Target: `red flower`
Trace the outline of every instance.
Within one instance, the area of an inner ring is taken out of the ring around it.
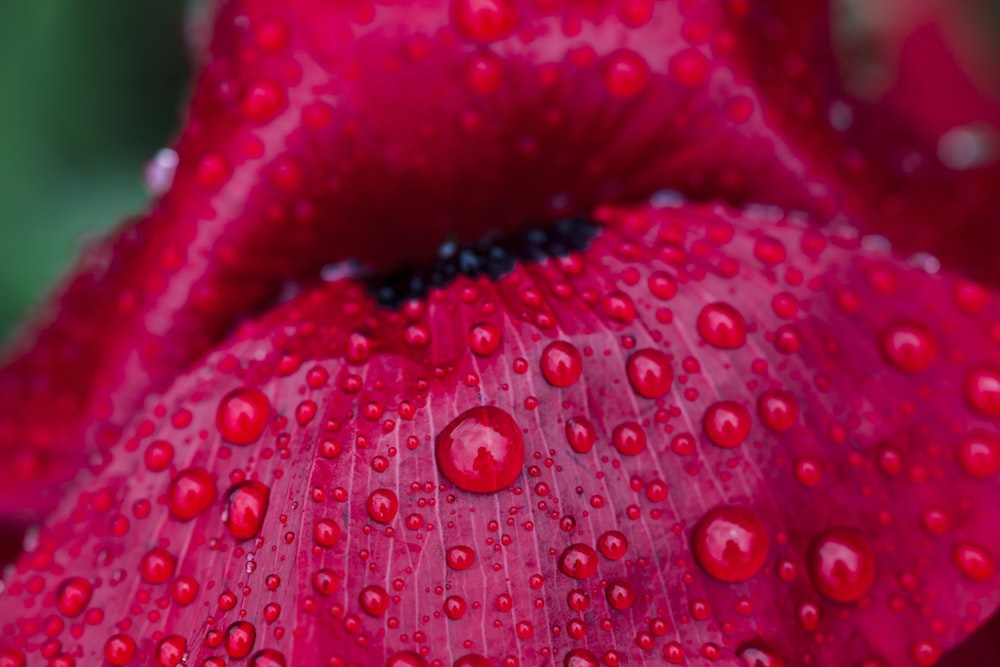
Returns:
[[[583,2],[464,0],[380,4],[321,0],[232,0],[220,6],[177,154],[180,162],[150,212],[89,253],[0,375],[1,508],[10,519],[44,521],[4,580],[0,619],[0,666],[125,664],[406,666],[719,664],[928,665],[987,619],[1000,602],[995,567],[1000,551],[1000,349],[1000,302],[995,292],[996,166],[947,167],[891,106],[848,103],[836,87],[822,7],[734,0]]]

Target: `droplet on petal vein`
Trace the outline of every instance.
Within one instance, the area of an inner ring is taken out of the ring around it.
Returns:
[[[443,429],[436,439],[435,455],[438,468],[444,477],[463,490],[479,493],[492,493],[507,487],[517,479],[523,466],[525,453],[522,433],[511,415],[495,407],[481,406],[466,411],[457,417]]]

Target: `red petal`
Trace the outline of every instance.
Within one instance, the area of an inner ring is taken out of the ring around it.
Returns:
[[[196,665],[210,657],[250,655],[249,665],[738,664],[736,656],[781,656],[787,664],[926,664],[988,616],[1000,601],[993,564],[1000,553],[998,473],[992,467],[1000,378],[1000,303],[996,295],[946,274],[933,275],[770,210],[740,214],[690,206],[600,213],[610,226],[583,254],[523,267],[497,283],[463,280],[395,313],[374,308],[359,284],[343,281],[303,295],[253,325],[178,381],[111,453],[109,466],[71,495],[8,579],[0,608],[0,638],[28,655],[76,653],[78,662],[123,661],[134,644],[138,662],[183,646]],[[170,478],[207,469],[217,483],[216,501],[192,517],[170,515]],[[699,313],[723,302],[737,315],[746,341],[699,335]],[[664,395],[647,397],[628,361],[643,352],[674,377]],[[544,352],[554,340],[578,351],[583,373],[545,379]],[[241,403],[242,425],[267,427],[250,444],[229,420],[233,390],[257,386],[267,399]],[[234,504],[230,487],[254,480],[270,489]],[[86,612],[65,620],[59,606],[76,614],[84,581],[92,586]],[[231,532],[233,520],[259,522],[261,531]],[[169,470],[162,469],[166,441],[174,448]]]
[[[210,47],[194,37],[197,58],[204,63],[178,149],[175,175],[166,160],[155,172],[157,187],[174,184],[149,213],[91,252],[25,338],[27,345],[0,374],[0,453],[0,513],[39,514],[56,498],[52,482],[71,475],[97,444],[107,445],[149,392],[156,392],[220,340],[243,318],[266,307],[290,281],[315,279],[322,266],[349,258],[385,265],[428,258],[449,233],[475,239],[486,231],[535,223],[611,201],[642,199],[663,187],[702,197],[810,208],[824,191],[763,116],[761,97],[743,74],[745,53],[729,22],[738,11],[720,0],[556,4],[509,0],[463,0],[382,4],[317,0],[238,0],[219,6]]]
[[[876,10],[862,2],[856,5],[882,31],[869,36],[844,3],[787,1],[751,2],[740,35],[747,65],[764,102],[764,116],[782,133],[814,178],[823,178],[828,186],[829,210],[846,214],[866,232],[887,236],[901,251],[931,253],[939,262],[994,285],[1000,280],[994,258],[1000,242],[1000,191],[994,185],[1000,181],[1000,98],[995,84],[998,72],[995,60],[965,58],[987,40],[976,41],[969,24],[986,11],[970,2],[890,3]],[[843,72],[850,60],[881,60],[883,82],[862,94],[857,89],[858,72]],[[831,26],[831,16],[845,25]]]

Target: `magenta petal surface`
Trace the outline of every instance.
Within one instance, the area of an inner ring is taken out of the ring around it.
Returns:
[[[520,267],[499,282],[463,280],[392,312],[376,309],[360,285],[346,280],[311,290],[239,331],[233,340],[179,379],[128,426],[104,469],[77,485],[6,580],[0,608],[0,643],[37,663],[45,651],[75,655],[79,664],[148,662],[183,645],[194,665],[212,657],[258,665],[555,665],[701,663],[740,665],[739,654],[767,653],[791,664],[926,664],[986,619],[998,603],[994,564],[1000,549],[997,477],[970,473],[967,438],[995,432],[1000,393],[997,296],[972,283],[926,270],[771,209],[735,213],[718,207],[662,205],[597,211],[607,227],[585,253]],[[434,441],[455,419],[484,405],[504,414],[521,430],[524,466],[513,482],[487,493],[465,491],[443,474]],[[266,398],[268,422],[251,444],[226,442],[218,428],[219,405],[249,387]],[[746,329],[743,344],[719,348],[698,333],[698,313],[722,302],[739,315]],[[647,398],[630,382],[629,360],[639,353],[671,366],[669,390]],[[555,340],[579,350],[583,372],[573,382],[551,384],[543,371],[543,352]],[[191,470],[208,471],[217,494],[195,484],[183,517],[170,511],[171,481]],[[729,520],[704,549],[692,542],[705,516]],[[705,425],[709,412],[718,416],[717,443]]]

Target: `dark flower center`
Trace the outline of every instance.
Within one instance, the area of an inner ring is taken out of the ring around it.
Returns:
[[[510,273],[517,262],[535,262],[585,250],[598,232],[599,226],[593,221],[584,217],[563,218],[551,225],[529,227],[503,234],[491,233],[470,244],[461,244],[451,239],[439,245],[436,258],[427,266],[410,266],[392,273],[373,276],[368,282],[369,289],[382,307],[398,308],[408,300],[425,297],[430,289],[445,287],[461,276],[472,278],[484,275],[495,281]]]

